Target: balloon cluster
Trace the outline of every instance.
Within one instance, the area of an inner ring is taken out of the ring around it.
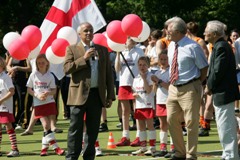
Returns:
[[[3,38],[3,44],[6,50],[8,50],[8,51],[12,57],[18,60],[23,60],[29,57],[29,56],[33,56],[35,53],[40,51],[40,47],[38,47],[39,44],[42,38],[42,34],[39,28],[33,25],[29,25],[23,29],[21,35],[19,33],[15,32],[10,32],[6,34]]]
[[[33,25],[28,25],[30,26],[25,27],[22,32],[21,35],[19,33],[15,32],[10,32],[5,35],[3,39],[3,44],[5,48],[10,54],[13,58],[19,60],[23,60],[27,58],[32,59],[36,58],[37,56],[40,52],[40,47],[39,45],[42,39],[42,35],[41,30],[37,27]],[[57,34],[57,38],[52,42],[51,46],[48,47],[46,51],[46,56],[49,61],[54,64],[59,64],[63,62],[64,60],[66,47],[72,44],[76,44],[78,39],[78,36],[76,32],[72,27],[66,26],[60,29]]]
[[[54,64],[59,64],[63,62],[64,60],[65,55],[66,47],[73,44],[76,44],[78,39],[78,36],[76,32],[72,27],[66,26],[60,29],[57,34],[57,38],[52,42],[51,46],[48,47],[46,51],[46,56],[49,61]]]
[[[123,51],[125,48],[125,44],[127,40],[128,37],[132,37],[130,38],[137,42],[141,42],[146,41],[150,34],[150,28],[146,22],[142,21],[140,17],[134,14],[127,14],[122,20],[122,21],[117,20],[111,21],[108,25],[106,29],[106,32],[100,33],[95,34],[93,40],[94,43],[97,44],[107,47],[109,52],[113,50],[114,51]]]

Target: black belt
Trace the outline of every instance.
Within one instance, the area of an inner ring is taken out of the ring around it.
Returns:
[[[96,87],[92,87],[94,88],[90,88],[90,92],[98,91],[98,88]]]
[[[191,83],[195,81],[199,80],[199,78],[195,79],[195,78],[191,80],[186,83],[182,84],[172,85],[176,87],[180,87]]]

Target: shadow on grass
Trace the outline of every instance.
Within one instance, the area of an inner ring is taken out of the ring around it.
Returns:
[[[210,157],[219,157],[220,158],[222,154],[222,151],[218,150],[220,151],[215,151],[203,152],[199,152],[198,155],[200,157],[207,157],[205,158]]]

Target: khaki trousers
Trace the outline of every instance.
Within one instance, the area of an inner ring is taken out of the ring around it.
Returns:
[[[169,94],[166,106],[167,106],[167,120],[169,125],[169,129],[173,142],[176,151],[175,154],[176,157],[183,157],[197,159],[196,153],[197,153],[198,134],[199,118],[199,111],[201,100],[202,92],[202,88],[200,80],[199,80],[192,82],[183,86],[177,87],[176,87],[172,85],[169,86]],[[186,147],[185,145],[183,136],[182,131],[181,123],[183,118],[184,118],[187,130],[187,138]]]

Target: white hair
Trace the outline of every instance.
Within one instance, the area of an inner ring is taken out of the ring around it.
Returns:
[[[218,36],[223,37],[225,36],[225,32],[226,26],[225,24],[217,20],[212,20],[214,21],[209,21],[207,24],[208,30],[209,32],[214,33]]]

